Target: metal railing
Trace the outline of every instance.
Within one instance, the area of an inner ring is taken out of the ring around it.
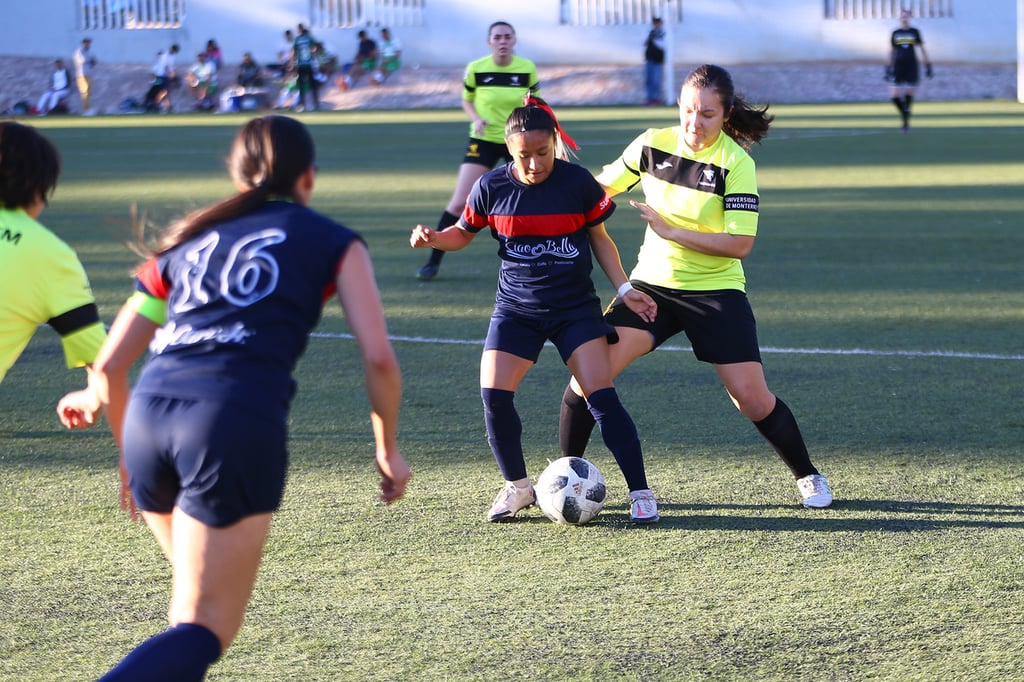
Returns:
[[[98,30],[167,29],[180,28],[185,18],[185,0],[78,0],[80,21],[79,26],[81,30],[93,31]]]
[[[420,26],[424,24],[424,13],[426,0],[310,0],[310,26],[316,28],[349,28],[369,26],[391,27]]]
[[[850,20],[863,19],[899,19],[902,10],[909,10],[915,18],[952,18],[954,14],[954,0],[824,0],[824,15],[826,19]]]
[[[682,0],[561,0],[561,12],[560,21],[563,25],[582,26],[621,25],[648,25],[655,16],[672,23],[680,23],[683,18]]]

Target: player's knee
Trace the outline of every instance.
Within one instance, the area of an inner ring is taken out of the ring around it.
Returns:
[[[727,390],[734,405],[745,417],[755,422],[765,418],[773,409],[775,400],[774,395],[761,387],[749,386],[733,387]]]

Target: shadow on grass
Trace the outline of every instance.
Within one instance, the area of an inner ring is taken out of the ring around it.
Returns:
[[[792,505],[754,505],[724,504],[704,505],[659,503],[660,522],[653,524],[631,524],[628,520],[628,509],[621,505],[605,507],[599,517],[586,526],[593,528],[674,531],[803,531],[908,532],[963,528],[1024,528],[1024,506],[888,500],[842,500],[823,510],[811,510]],[[525,524],[547,524],[552,522],[540,514],[524,514],[504,523]],[[849,517],[848,512],[874,514],[871,518]]]
[[[816,531],[907,532],[959,528],[1024,528],[1024,506],[893,500],[842,500],[823,510],[807,510],[791,505],[748,505],[726,504],[703,505],[658,503],[662,520],[654,527],[664,530],[723,530]],[[846,514],[871,513],[871,518],[850,517]],[[748,511],[751,515],[735,514]]]

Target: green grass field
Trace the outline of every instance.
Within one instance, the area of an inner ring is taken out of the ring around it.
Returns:
[[[326,113],[306,116],[320,148],[316,208],[364,233],[370,246],[405,379],[400,440],[415,473],[406,498],[389,509],[376,504],[372,440],[359,360],[337,305],[330,305],[298,371],[300,391],[292,413],[291,476],[242,634],[208,680],[1004,680],[1024,678],[1024,415],[1024,108],[1012,102],[919,103],[910,135],[899,134],[896,111],[888,104],[779,106],[771,137],[755,150],[762,201],[760,238],[745,265],[770,385],[796,412],[816,465],[829,477],[837,500],[829,510],[804,510],[789,472],[730,403],[712,371],[678,343],[637,362],[616,383],[640,430],[663,521],[654,527],[629,527],[625,485],[599,438],[587,453],[609,479],[609,503],[596,521],[585,527],[558,527],[531,509],[518,524],[492,525],[482,519],[501,481],[485,439],[477,367],[499,263],[486,236],[447,258],[438,279],[425,285],[413,277],[425,254],[407,246],[415,222],[435,223],[450,194],[467,126],[459,112]],[[106,427],[73,434],[62,430],[53,409],[62,393],[83,383],[84,372],[65,370],[58,337],[42,328],[0,389],[0,681],[94,680],[140,641],[164,628],[170,572],[149,532],[119,511],[115,448]],[[65,158],[61,183],[42,220],[79,251],[108,324],[130,291],[134,256],[122,246],[132,201],[160,222],[232,191],[221,163],[240,117],[40,119]],[[534,477],[557,452],[557,408],[568,373],[548,348],[517,394],[528,464]],[[597,108],[560,111],[567,129],[583,146],[579,162],[596,171],[645,127],[673,124],[673,110]],[[643,231],[624,199],[608,226],[630,269]],[[603,298],[613,295],[607,280],[596,279]]]

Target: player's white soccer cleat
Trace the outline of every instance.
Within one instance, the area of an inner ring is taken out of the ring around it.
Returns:
[[[505,486],[497,495],[487,516],[488,522],[498,522],[512,520],[517,512],[536,503],[536,497],[532,486],[521,489],[511,482],[506,482]]]
[[[659,522],[660,516],[658,512],[656,499],[652,491],[649,489],[630,491],[630,523],[645,524]]]
[[[833,497],[825,477],[819,474],[814,474],[803,477],[797,480],[797,485],[802,497],[802,505],[809,508],[826,508],[832,504]]]

